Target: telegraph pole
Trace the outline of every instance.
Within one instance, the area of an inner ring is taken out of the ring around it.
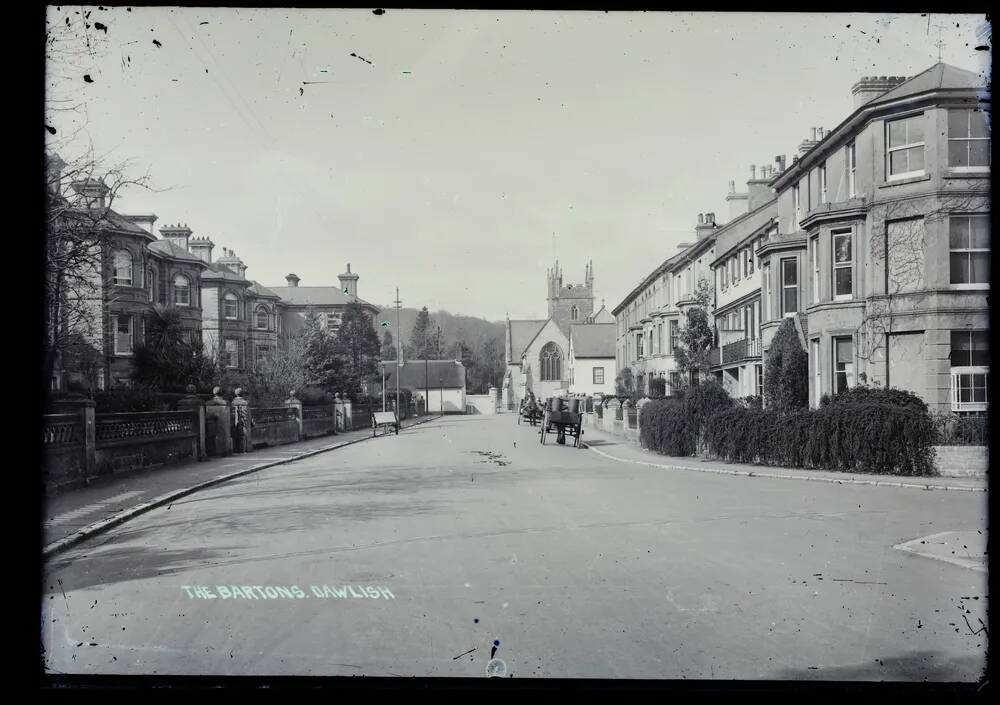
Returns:
[[[396,404],[395,408],[398,423],[400,417],[399,404],[399,379],[401,370],[403,363],[401,352],[400,319],[400,313],[401,301],[399,298],[399,291],[397,286],[396,293],[396,299],[394,302],[396,308],[397,328],[397,359],[396,386],[395,395],[396,393]]]

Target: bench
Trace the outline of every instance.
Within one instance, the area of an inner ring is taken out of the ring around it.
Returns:
[[[391,427],[397,436],[399,432],[399,423],[395,413],[390,411],[384,412],[373,412],[372,419],[373,437],[376,436],[379,429],[383,429],[383,435],[389,432]]]

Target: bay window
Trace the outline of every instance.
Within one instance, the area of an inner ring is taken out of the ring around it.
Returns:
[[[114,284],[118,286],[132,286],[133,282],[133,258],[130,252],[123,249],[114,252]]]
[[[840,393],[854,386],[854,375],[853,342],[851,337],[839,337],[833,338],[834,358],[834,393]]]
[[[990,131],[985,112],[979,109],[969,110],[954,109],[948,111],[948,165],[953,168],[962,169],[982,169],[990,167]]]
[[[887,122],[887,174],[889,178],[902,178],[923,175],[925,166],[924,159],[924,114],[913,116]]]
[[[782,296],[781,311],[783,316],[787,316],[794,315],[798,310],[798,289],[797,260],[793,258],[781,259],[782,283]]]
[[[180,306],[190,306],[191,302],[190,291],[190,284],[188,279],[182,275],[179,274],[174,277],[174,291],[175,305]]]
[[[833,230],[831,233],[833,250],[833,275],[834,299],[850,299],[853,294],[853,276],[852,229]]]
[[[989,330],[962,330],[951,332],[951,404],[953,412],[987,411],[988,403],[989,347]]]
[[[988,215],[950,215],[949,220],[950,264],[950,282],[954,285],[963,285],[988,286],[990,278],[990,235]]]

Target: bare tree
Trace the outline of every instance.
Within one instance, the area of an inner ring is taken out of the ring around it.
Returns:
[[[988,211],[989,195],[989,181],[981,178],[943,194],[930,194],[924,199],[892,201],[875,205],[870,213],[869,246],[870,259],[878,276],[882,277],[881,293],[865,297],[862,320],[854,335],[858,358],[871,363],[884,362],[885,382],[889,386],[890,343],[894,324],[905,300],[907,308],[918,304],[927,297],[925,277],[928,234],[941,226],[947,234],[949,216],[956,213],[972,213]],[[932,209],[926,210],[928,201],[932,203]]]
[[[149,188],[147,174],[137,178],[130,177],[128,164],[120,164],[102,169],[91,151],[67,165],[55,154],[50,155],[47,173],[47,211],[44,256],[45,300],[43,383],[47,389],[58,365],[75,367],[76,371],[91,379],[102,364],[103,334],[110,307],[115,302],[109,233],[122,227],[112,206],[122,190],[131,187]]]

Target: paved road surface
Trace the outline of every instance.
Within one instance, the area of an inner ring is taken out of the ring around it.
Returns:
[[[48,565],[41,617],[46,664],[52,673],[430,676],[485,677],[495,643],[503,674],[517,677],[977,680],[983,672],[987,642],[979,621],[987,622],[986,573],[892,547],[941,532],[986,532],[986,495],[814,483],[659,470],[611,461],[586,450],[539,444],[533,430],[506,416],[445,418],[390,436],[275,468],[184,498],[73,548]]]

